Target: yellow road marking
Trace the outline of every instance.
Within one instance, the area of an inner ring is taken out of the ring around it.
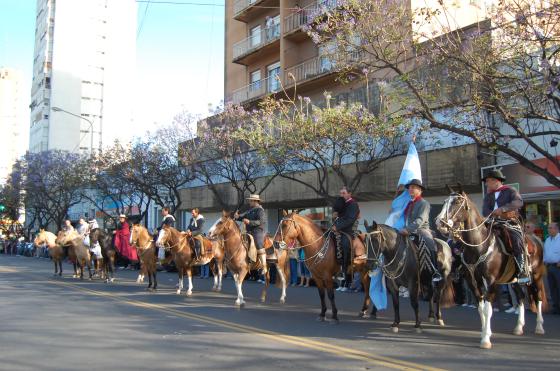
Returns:
[[[277,341],[335,355],[345,358],[349,358],[364,361],[379,366],[400,370],[419,370],[442,371],[443,369],[428,366],[373,354],[309,339],[297,336],[286,335],[279,333],[254,327],[239,324],[206,316],[181,311],[159,304],[149,303],[132,299],[128,299],[116,294],[94,290],[76,285],[71,283],[55,281],[50,281],[54,284],[67,287],[93,295],[108,298],[118,302],[141,308],[149,309],[213,325],[221,326],[221,327],[250,334],[257,335],[270,340]]]

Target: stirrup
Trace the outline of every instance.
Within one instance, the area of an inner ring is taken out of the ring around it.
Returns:
[[[345,273],[342,270],[340,271],[336,274],[335,279],[339,281],[343,281],[347,278],[346,277]]]
[[[521,285],[526,285],[531,283],[531,278],[527,275],[523,274],[519,274],[517,278],[517,283]]]
[[[438,282],[442,280],[443,278],[440,273],[436,271],[433,275],[432,278],[432,282]]]

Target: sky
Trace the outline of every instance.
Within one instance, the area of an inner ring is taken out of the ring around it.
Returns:
[[[223,98],[224,0],[175,0],[157,4],[159,0],[137,2],[137,53],[136,57],[137,97],[134,112],[134,132],[139,133],[170,122],[175,114],[185,111],[197,115],[207,115],[209,104],[218,105]],[[20,70],[24,77],[24,83],[28,92],[25,97],[28,106],[30,99],[33,59],[36,0],[0,0],[0,67],[8,67]],[[186,4],[168,4],[173,2]]]

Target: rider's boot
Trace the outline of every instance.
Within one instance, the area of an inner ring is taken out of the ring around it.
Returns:
[[[515,256],[515,260],[517,272],[517,283],[522,284],[529,284],[531,280],[529,275],[526,269],[525,259],[525,255],[522,253]]]
[[[436,283],[442,280],[442,276],[439,270],[437,259],[437,256],[435,251],[431,251],[430,257],[431,255],[432,264],[434,268],[434,271],[432,277],[432,282]]]

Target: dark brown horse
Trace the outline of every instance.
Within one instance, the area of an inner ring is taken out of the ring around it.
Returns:
[[[295,248],[297,241],[305,254],[305,263],[316,282],[321,303],[321,310],[318,320],[324,322],[327,308],[325,301],[325,290],[331,304],[333,323],[338,323],[337,309],[335,301],[333,276],[339,271],[341,265],[337,262],[334,242],[329,231],[323,232],[310,218],[293,213],[289,214],[285,214],[274,237],[274,242],[288,248]],[[352,268],[356,271],[360,272],[366,296],[362,312],[369,302],[369,281],[367,277],[367,260],[359,258],[366,254],[365,246],[360,238],[354,238],[353,243],[353,256],[359,257],[352,260]]]
[[[400,235],[396,229],[386,225],[377,225],[374,221],[371,227],[366,225],[368,232],[365,236],[368,252],[381,267],[388,283],[387,287],[392,298],[394,313],[394,321],[391,328],[394,332],[398,332],[400,322],[399,299],[399,286],[407,287],[410,294],[410,302],[415,314],[415,327],[420,333],[421,329],[421,322],[419,316],[419,298],[421,289],[429,301],[430,307],[429,317],[434,316],[434,304],[435,306],[435,318],[440,326],[444,325],[441,313],[441,307],[449,305],[453,302],[453,289],[451,275],[452,260],[450,247],[443,241],[435,239],[436,246],[438,246],[438,267],[444,279],[432,286],[432,274],[426,270],[420,269],[418,255],[411,241]],[[379,260],[383,255],[383,263]]]
[[[157,261],[155,244],[152,237],[146,228],[138,224],[134,224],[131,229],[131,234],[130,241],[131,245],[136,247],[139,260],[141,265],[139,274],[137,279],[137,283],[142,283],[146,274],[149,281],[148,290],[157,290]]]
[[[267,267],[262,267],[260,261],[253,263],[249,261],[247,249],[245,247],[242,240],[242,233],[238,225],[228,212],[224,211],[221,218],[209,231],[210,237],[217,238],[223,246],[225,257],[225,262],[228,269],[233,275],[237,291],[237,297],[235,304],[242,307],[245,303],[242,291],[242,285],[245,277],[250,270],[265,269],[265,285],[261,293],[261,300],[263,303],[266,299],[266,295],[270,280],[270,275]],[[282,292],[280,302],[285,304],[286,296],[287,277],[289,276],[289,259],[287,250],[277,251],[278,258],[277,262],[267,261],[267,265],[272,264],[276,264],[277,268],[277,274],[282,287]],[[269,244],[272,248],[272,241],[265,239],[265,249]]]
[[[515,269],[512,254],[508,251],[510,247],[507,242],[501,240],[499,230],[494,227],[495,221],[491,218],[483,218],[474,204],[462,190],[458,192],[452,192],[445,202],[441,212],[436,219],[437,226],[441,233],[448,234],[461,243],[463,250],[461,257],[464,269],[464,276],[474,294],[479,299],[478,310],[482,325],[480,348],[491,349],[491,319],[493,311],[492,304],[495,298],[500,284],[511,283],[515,282]],[[542,311],[546,303],[546,295],[544,289],[543,277],[545,270],[543,260],[543,247],[541,242],[533,236],[526,235],[525,240],[528,246],[531,265],[531,283],[528,287],[529,299],[534,303],[537,314],[535,334],[544,334]],[[519,314],[516,326],[512,332],[517,335],[522,335],[525,322],[524,297],[523,289],[516,283],[513,287],[519,302]]]
[[[94,246],[93,245],[98,242],[101,248],[102,259],[102,266],[99,268],[104,276],[107,283],[114,282],[115,262],[117,254],[112,242],[112,236],[105,231],[99,228],[95,228],[89,232],[90,246]]]

